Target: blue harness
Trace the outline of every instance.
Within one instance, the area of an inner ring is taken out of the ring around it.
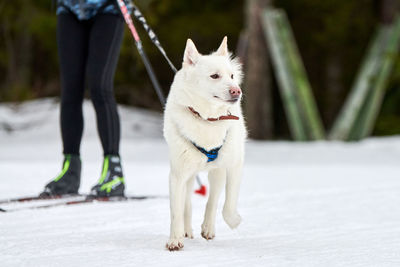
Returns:
[[[207,162],[211,162],[217,159],[220,148],[221,150],[222,145],[216,148],[212,149],[208,151],[194,143],[193,141],[189,140],[197,149],[207,157]],[[205,120],[213,122],[215,121],[226,120],[239,120],[239,117],[231,115],[229,111],[228,110],[228,115],[217,117],[219,118],[209,118]],[[191,107],[189,105],[188,109],[196,116],[204,120],[199,113]],[[225,138],[223,142],[224,144],[225,140]]]
[[[207,162],[211,162],[217,159],[219,150],[221,149],[222,145],[219,147],[213,149],[209,151],[208,151],[203,148],[198,146],[193,142],[191,143],[202,153],[207,156],[208,159]]]

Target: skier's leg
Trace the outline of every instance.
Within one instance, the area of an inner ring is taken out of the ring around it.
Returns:
[[[102,175],[97,185],[92,188],[92,194],[99,196],[108,196],[123,195],[125,187],[119,155],[120,127],[120,122],[113,90],[114,76],[118,60],[123,34],[123,21],[121,17],[113,14],[100,14],[93,18],[89,38],[89,46],[87,68],[88,82],[92,101],[96,110],[98,132],[100,137],[104,152],[105,159],[104,159]]]
[[[121,17],[113,14],[99,14],[93,20],[90,32],[88,61],[87,66],[88,82],[92,101],[96,110],[97,124],[99,134],[105,155],[119,155],[120,125],[118,112],[113,90],[114,76],[118,60],[123,34],[123,21]]]
[[[60,122],[63,145],[63,152],[65,156],[61,173],[52,181],[45,186],[45,189],[41,196],[69,194],[77,193],[80,185],[81,163],[79,156],[80,150],[80,145],[83,129],[83,125],[82,104],[84,92],[84,78],[87,53],[87,45],[88,41],[86,25],[80,21],[71,13],[65,13],[57,15],[57,40],[60,66],[61,86],[61,101]]]
[[[61,80],[61,107],[60,118],[62,138],[64,147],[64,154],[79,154],[80,146],[83,130],[83,123],[82,104],[84,95],[85,77],[85,72],[88,44],[88,36],[87,25],[79,20],[71,13],[64,13],[57,16],[57,39],[59,56]]]

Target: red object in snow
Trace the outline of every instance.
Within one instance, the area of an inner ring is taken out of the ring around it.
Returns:
[[[196,190],[195,189],[195,193],[203,196],[206,196],[207,191],[206,186],[202,185],[201,185],[200,189]]]

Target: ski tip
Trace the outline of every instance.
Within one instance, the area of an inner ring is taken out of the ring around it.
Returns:
[[[7,212],[7,210],[0,208],[0,212]]]

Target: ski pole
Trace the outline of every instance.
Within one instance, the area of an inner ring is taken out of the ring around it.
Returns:
[[[137,6],[133,4],[133,14],[141,23],[143,27],[146,31],[148,35],[151,40],[156,46],[164,57],[173,71],[174,71],[176,74],[177,70],[176,68],[168,57],[165,51],[161,45],[155,33],[154,32],[147,23],[146,19],[144,17],[141,12],[137,7]]]
[[[160,85],[156,77],[152,67],[143,48],[143,46],[139,36],[135,28],[131,17],[125,4],[122,0],[117,0],[119,8],[123,16],[125,21],[129,28],[135,41],[135,44],[144,64],[153,85],[155,89],[162,106],[164,106],[166,101]]]
[[[135,41],[135,44],[141,57],[155,89],[162,106],[164,106],[166,101],[161,89],[161,88],[150,63],[144,51],[142,43],[138,34],[135,28],[131,17],[125,4],[122,0],[117,0],[120,10],[123,16],[125,21],[129,28]],[[167,56],[165,51],[162,47],[156,35],[148,25],[144,17],[137,7],[135,6],[133,7],[136,12],[135,17],[140,21],[147,32],[149,36],[152,41],[163,55],[167,61],[171,68],[176,74],[177,70]],[[201,182],[199,176],[196,176],[196,180],[200,187],[200,194],[205,195],[205,187]],[[204,191],[201,191],[202,188]]]

